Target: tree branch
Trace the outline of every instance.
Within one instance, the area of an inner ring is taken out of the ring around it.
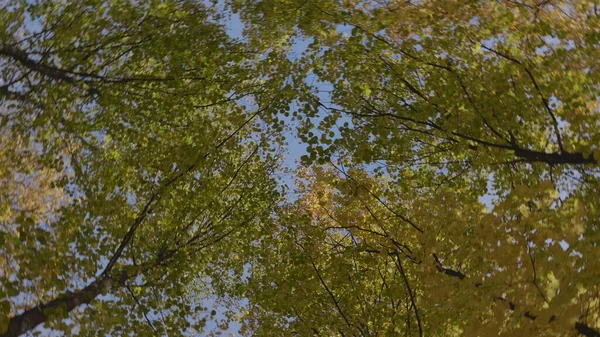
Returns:
[[[115,276],[103,275],[84,288],[74,293],[70,292],[61,295],[53,300],[39,305],[9,319],[8,329],[0,335],[0,337],[16,337],[27,332],[32,330],[39,325],[45,322],[55,315],[64,312],[68,313],[81,304],[89,304],[99,295],[116,285],[122,285],[128,279],[134,276],[129,270],[123,270]]]
[[[325,282],[313,261],[311,261],[311,264],[320,282],[326,291],[333,301],[335,305],[337,310],[345,322],[347,326],[351,328],[353,324],[351,324],[342,310],[337,299]]]
[[[410,284],[401,263],[400,255],[396,255],[397,266],[400,272],[403,279],[408,292],[411,303],[412,306],[415,314],[415,317],[417,321],[419,332],[419,337],[423,337],[423,331],[422,324],[418,308],[416,302],[415,296],[410,286]]]

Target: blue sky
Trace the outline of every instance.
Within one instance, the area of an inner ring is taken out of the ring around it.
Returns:
[[[306,145],[301,143],[296,135],[291,117],[285,118],[288,127],[285,132],[286,142],[287,143],[284,156],[284,167],[292,171],[297,168],[302,155],[306,154]],[[217,299],[213,297],[203,301],[202,306],[207,307],[207,314],[214,310],[218,313],[213,317],[208,319],[206,329],[207,331],[200,336],[209,336],[211,330],[217,326],[215,320],[224,319],[224,314],[229,308],[222,306],[218,303]],[[229,19],[224,22],[226,28],[229,35],[234,38],[243,39],[243,25],[238,14],[233,13]],[[291,55],[294,56],[300,55],[304,49],[308,46],[309,41],[297,40],[293,46]],[[224,336],[239,336],[238,332],[241,326],[239,323],[232,323],[224,334]],[[292,175],[286,174],[283,177],[283,182],[287,185],[290,190],[294,188]]]

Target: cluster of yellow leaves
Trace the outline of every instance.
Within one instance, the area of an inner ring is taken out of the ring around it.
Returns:
[[[598,326],[598,283],[600,257],[591,227],[597,217],[596,204],[587,203],[587,209],[577,195],[561,199],[555,185],[547,180],[536,186],[519,186],[492,206],[481,203],[464,190],[441,188],[437,191],[424,193],[400,189],[387,178],[375,178],[360,170],[345,170],[335,167],[300,170],[299,196],[297,203],[281,215],[280,224],[283,228],[274,246],[267,244],[261,254],[280,258],[276,268],[255,270],[253,301],[257,305],[247,319],[258,323],[255,331],[267,335],[293,331],[304,334],[368,336],[372,335],[485,336],[560,336],[572,334],[579,321],[593,328]],[[290,320],[278,321],[275,314],[289,316]]]
[[[52,281],[59,273],[56,263],[52,258],[53,254],[40,255],[38,259],[36,250],[57,252],[62,249],[56,243],[63,230],[54,231],[53,226],[59,208],[68,201],[59,181],[64,173],[44,165],[40,160],[39,151],[34,144],[29,144],[25,139],[14,134],[6,127],[0,131],[0,284],[1,303],[4,317],[0,320],[3,324],[16,311],[36,304],[39,297],[43,297],[45,293],[44,289],[52,289]],[[27,279],[30,283],[27,287],[14,283],[20,278]],[[30,250],[22,250],[23,245],[28,245]]]

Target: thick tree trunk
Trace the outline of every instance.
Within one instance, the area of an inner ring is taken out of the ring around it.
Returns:
[[[99,295],[107,291],[112,287],[122,284],[128,279],[128,273],[124,271],[113,277],[108,275],[100,277],[84,288],[76,292],[62,294],[58,297],[48,302],[39,305],[11,318],[7,329],[4,333],[0,333],[0,337],[16,337],[27,332],[32,330],[39,325],[47,321],[58,312],[68,313],[82,304],[88,304]]]

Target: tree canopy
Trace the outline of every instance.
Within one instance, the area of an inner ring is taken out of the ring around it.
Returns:
[[[259,0],[199,1],[10,1],[0,7],[0,337],[59,330],[68,335],[192,335],[211,332],[204,325],[215,313],[200,300],[208,292],[235,306],[222,321],[242,323],[239,334],[262,336],[600,336],[600,157],[599,68],[600,18],[595,1],[438,1]],[[292,173],[281,165],[288,129],[308,150]],[[226,27],[231,19],[244,26],[241,36],[231,36]]]

